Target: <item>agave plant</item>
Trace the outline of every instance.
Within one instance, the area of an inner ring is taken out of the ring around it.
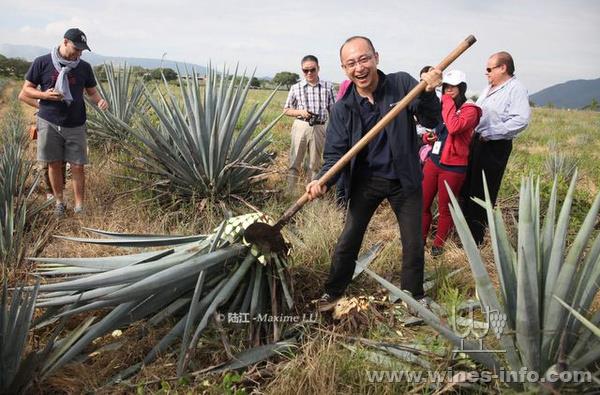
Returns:
[[[32,196],[36,189],[39,178],[34,176],[33,163],[26,159],[27,134],[23,133],[26,129],[22,114],[19,107],[13,105],[2,123],[2,141],[0,145],[0,263],[3,269],[18,266],[23,260],[27,246],[26,239],[26,231],[31,228],[36,219],[37,214],[50,203],[48,202],[41,203],[33,201]]]
[[[265,176],[265,168],[271,161],[271,156],[267,151],[270,141],[270,130],[283,114],[279,115],[257,133],[256,129],[261,123],[261,117],[276,91],[271,94],[261,106],[253,105],[249,110],[245,109],[251,78],[237,78],[237,68],[232,77],[224,71],[219,74],[209,66],[205,86],[201,87],[195,71],[185,79],[179,74],[179,94],[175,95],[165,79],[163,89],[157,89],[154,95],[146,88],[145,95],[153,114],[140,114],[140,125],[135,127],[127,126],[134,140],[128,144],[130,151],[138,156],[136,169],[145,174],[152,174],[158,178],[149,186],[159,192],[170,191],[184,197],[202,197],[221,198],[236,194],[246,195],[251,188]],[[141,182],[147,182],[141,178],[135,178]]]
[[[144,102],[143,98],[144,86],[140,78],[135,76],[132,68],[125,63],[122,66],[116,67],[111,63],[107,63],[103,65],[106,76],[106,87],[102,82],[98,83],[97,88],[100,94],[109,104],[109,108],[105,111],[101,111],[90,101],[86,98],[87,103],[95,110],[89,113],[88,120],[88,124],[92,132],[91,136],[97,136],[103,139],[107,139],[119,144],[130,137],[126,127],[122,124],[132,125],[136,111],[144,114],[147,110],[147,106]]]
[[[451,211],[455,224],[468,258],[482,305],[506,318],[506,326],[500,336],[501,349],[505,350],[505,362],[492,352],[482,354],[480,345],[464,340],[458,332],[449,326],[438,316],[415,300],[408,294],[368,269],[364,270],[420,314],[424,321],[489,369],[496,372],[500,369],[518,372],[524,367],[543,376],[553,374],[560,370],[577,370],[594,369],[594,365],[600,358],[600,338],[594,336],[593,326],[600,324],[600,311],[593,314],[591,319],[583,325],[576,314],[572,315],[560,303],[571,305],[574,311],[588,312],[600,287],[600,235],[589,245],[600,206],[600,195],[597,196],[574,240],[567,249],[569,219],[577,175],[575,171],[557,220],[557,180],[555,179],[545,219],[541,220],[539,179],[534,185],[532,177],[524,179],[521,186],[519,210],[518,241],[516,250],[511,244],[500,208],[493,208],[487,187],[485,191],[486,201],[477,200],[487,211],[495,264],[500,284],[499,291],[495,290],[486,267],[454,195],[449,191],[452,200]]]
[[[553,178],[561,178],[566,180],[571,178],[575,171],[577,167],[577,161],[570,156],[568,156],[564,153],[555,151],[551,151],[550,155],[546,157],[545,166],[546,172]]]
[[[22,287],[18,287],[14,290],[10,307],[7,284],[5,280],[0,302],[0,394],[16,394],[27,393],[34,381],[41,381],[50,370],[53,364],[91,323],[93,318],[86,321],[62,340],[56,341],[57,336],[62,330],[62,321],[48,338],[48,343],[42,351],[32,351],[27,356],[23,356],[27,345],[28,334],[31,324],[37,295],[39,287],[39,282],[32,288],[30,294]]]
[[[31,376],[34,372],[31,365],[34,361],[33,354],[23,362],[22,358],[34,309],[35,302],[38,286],[35,286],[32,293],[24,293],[22,288],[18,288],[13,294],[12,301],[9,307],[7,285],[6,281],[4,281],[0,310],[0,393],[24,393],[31,383]]]
[[[592,337],[592,333],[562,307],[558,299],[565,301],[579,311],[588,311],[600,287],[600,234],[589,246],[600,207],[600,195],[597,196],[575,238],[567,250],[568,229],[577,175],[575,171],[557,220],[557,182],[555,178],[545,219],[541,221],[540,189],[539,180],[535,184],[532,178],[523,178],[520,194],[517,249],[511,246],[506,228],[499,209],[492,206],[487,189],[485,202],[478,201],[487,211],[495,263],[500,282],[500,299],[496,294],[477,248],[471,236],[456,199],[452,196],[451,212],[462,242],[467,253],[482,303],[507,315],[507,327],[516,335],[503,337],[509,365],[513,371],[524,366],[541,374],[553,373],[559,362],[566,362],[566,370],[589,369],[600,357],[600,341]],[[600,322],[600,315],[595,315],[596,325]]]
[[[147,317],[149,325],[154,325],[179,312],[186,312],[170,331],[148,354],[142,363],[150,363],[158,354],[166,352],[178,338],[182,339],[177,372],[183,374],[197,344],[199,337],[215,317],[235,320],[243,317],[251,344],[279,340],[282,329],[278,323],[257,319],[260,315],[277,316],[292,308],[293,302],[285,257],[273,254],[263,255],[256,248],[245,243],[242,236],[244,228],[257,221],[269,221],[263,214],[249,214],[224,221],[213,234],[189,236],[168,236],[113,233],[88,229],[106,237],[98,239],[66,238],[74,241],[126,247],[142,247],[171,246],[165,249],[134,254],[99,258],[34,258],[39,262],[38,269],[42,275],[49,277],[60,276],[59,281],[41,285],[37,307],[62,308],[69,305],[68,310],[57,310],[55,317],[70,316],[80,312],[108,308],[112,309],[105,317],[86,331],[53,366],[58,368],[80,353],[91,341],[107,332]],[[140,368],[139,364],[133,366],[130,373]]]

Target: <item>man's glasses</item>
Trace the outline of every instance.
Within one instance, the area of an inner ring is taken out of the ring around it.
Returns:
[[[356,60],[350,60],[344,64],[342,64],[342,67],[347,70],[352,70],[357,67],[358,64],[365,66],[372,58],[373,60],[373,55],[368,54],[370,55],[364,55],[360,57]]]
[[[493,70],[497,68],[503,66],[501,65],[496,65],[496,66],[489,68],[491,67],[487,67],[486,70],[486,72],[489,73]]]
[[[303,73],[306,74],[310,73],[314,73],[318,70],[315,68],[312,68],[308,69],[302,69]]]

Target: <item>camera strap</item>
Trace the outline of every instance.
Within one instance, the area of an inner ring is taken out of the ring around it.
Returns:
[[[321,84],[319,80],[318,85],[318,95],[317,93],[318,101],[318,105],[316,109],[316,111],[312,111],[318,116],[318,121],[323,121],[321,115]],[[309,86],[311,86],[307,83],[304,90],[303,91],[305,103],[305,107],[307,111],[310,111],[309,104],[310,103],[308,97],[307,92]],[[311,89],[315,89],[312,86]],[[312,96],[314,97],[314,93]]]

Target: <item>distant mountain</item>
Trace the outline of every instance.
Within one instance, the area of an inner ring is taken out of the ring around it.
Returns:
[[[28,61],[32,61],[36,57],[49,52],[49,49],[41,47],[36,46],[20,45],[4,44],[0,44],[0,54],[10,58],[20,58],[24,59]]]
[[[206,75],[206,67],[195,64],[166,60],[146,58],[120,57],[103,55],[92,52],[85,51],[81,57],[94,66],[102,64],[106,62],[111,62],[120,64],[125,63],[132,66],[139,66],[150,69],[162,67],[177,70],[178,65],[180,69],[183,73],[186,67],[191,72],[193,68],[199,75]],[[48,53],[51,49],[37,46],[4,44],[0,44],[0,54],[12,58],[22,58],[31,61],[37,57]]]
[[[556,107],[561,108],[581,108],[590,104],[592,99],[596,99],[600,104],[600,78],[592,80],[574,80],[552,86],[542,90],[534,94],[530,95],[530,100],[538,106],[543,106],[550,103]]]

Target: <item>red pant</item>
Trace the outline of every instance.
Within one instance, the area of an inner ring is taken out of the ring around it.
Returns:
[[[438,196],[439,217],[437,230],[433,245],[437,247],[442,247],[453,225],[453,221],[450,213],[449,206],[450,200],[444,181],[448,184],[454,195],[458,197],[467,173],[459,173],[441,169],[429,159],[425,163],[423,171],[424,175],[422,183],[423,198],[422,233],[424,241],[426,240],[432,220],[431,207],[434,198],[437,192]]]

